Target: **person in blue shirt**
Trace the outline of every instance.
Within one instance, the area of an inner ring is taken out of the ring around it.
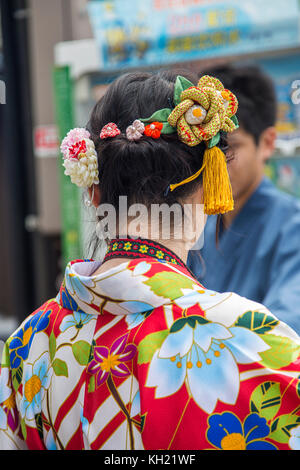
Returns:
[[[265,305],[276,316],[300,333],[300,201],[276,188],[265,175],[265,164],[274,152],[276,137],[276,97],[272,80],[257,66],[223,66],[204,72],[220,79],[226,88],[233,90],[239,101],[238,116],[240,128],[228,136],[228,144],[233,156],[228,165],[236,208],[220,217],[209,215],[204,234],[204,245],[202,249],[189,251],[188,266],[198,279],[204,286],[221,292],[232,291]]]

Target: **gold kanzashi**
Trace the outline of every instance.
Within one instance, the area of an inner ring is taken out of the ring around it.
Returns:
[[[214,144],[210,145],[211,140],[221,131],[230,132],[236,129],[236,125],[232,118],[236,114],[238,106],[238,101],[234,94],[230,91],[225,89],[221,82],[217,79],[206,75],[200,79],[197,86],[192,86],[184,90],[180,96],[180,102],[169,115],[168,122],[172,127],[177,128],[177,132],[181,141],[190,146],[197,146],[204,140],[207,145],[204,155],[203,164],[199,171],[177,184],[170,185],[170,190],[173,191],[178,187],[194,180],[203,172],[203,181],[204,209],[206,214],[218,214],[227,212],[233,210],[234,204],[231,185],[228,173],[226,158],[221,149]],[[199,105],[206,110],[206,115],[201,124],[188,124],[186,114],[194,105]]]

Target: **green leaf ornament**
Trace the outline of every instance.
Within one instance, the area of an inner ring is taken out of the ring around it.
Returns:
[[[238,119],[236,115],[235,115],[231,117],[231,119],[235,125],[237,130],[238,127],[239,129],[239,123]]]
[[[161,133],[164,134],[171,134],[176,132],[176,128],[172,127],[168,122],[168,118],[172,111],[170,108],[166,108],[159,110],[154,113],[148,118],[143,118],[139,120],[145,123],[158,122],[163,123],[163,127]]]
[[[191,87],[192,87],[196,86],[191,82],[185,78],[181,76],[177,76],[177,77],[174,88],[174,103],[176,107],[181,101],[180,98],[183,91]]]
[[[216,135],[211,138],[208,142],[208,147],[209,149],[214,147],[219,144],[220,139],[221,135],[220,137],[220,133],[219,131]]]
[[[157,122],[167,122],[168,118],[172,111],[170,108],[164,108],[155,112],[148,118],[143,118],[139,120],[146,123]]]

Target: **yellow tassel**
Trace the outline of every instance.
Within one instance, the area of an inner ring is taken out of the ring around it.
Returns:
[[[226,213],[234,209],[234,203],[231,184],[227,168],[227,164],[225,155],[219,147],[215,146],[215,147],[205,149],[203,167],[204,165],[203,180],[204,206],[204,212],[209,215]]]
[[[176,189],[176,188],[180,186],[188,183],[192,181],[198,177],[203,172],[205,165],[204,163],[203,165],[198,172],[184,180],[179,183],[173,184],[170,185],[170,191],[172,191]]]

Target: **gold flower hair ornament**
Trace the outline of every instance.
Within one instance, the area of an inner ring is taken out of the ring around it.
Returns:
[[[238,121],[235,115],[238,108],[238,100],[230,90],[226,90],[221,82],[214,77],[206,75],[200,79],[196,87],[182,76],[177,77],[174,89],[174,109],[167,108],[157,111],[149,118],[139,120],[149,123],[160,121],[163,125],[161,133],[166,134],[177,132],[180,140],[189,146],[196,146],[205,140],[207,148],[204,154],[203,165],[198,172],[179,183],[170,185],[169,189],[173,191],[179,186],[194,180],[203,172],[204,209],[206,214],[219,214],[233,210],[234,205],[231,185],[227,169],[226,157],[218,146],[220,139],[220,131],[233,132],[238,126]]]

